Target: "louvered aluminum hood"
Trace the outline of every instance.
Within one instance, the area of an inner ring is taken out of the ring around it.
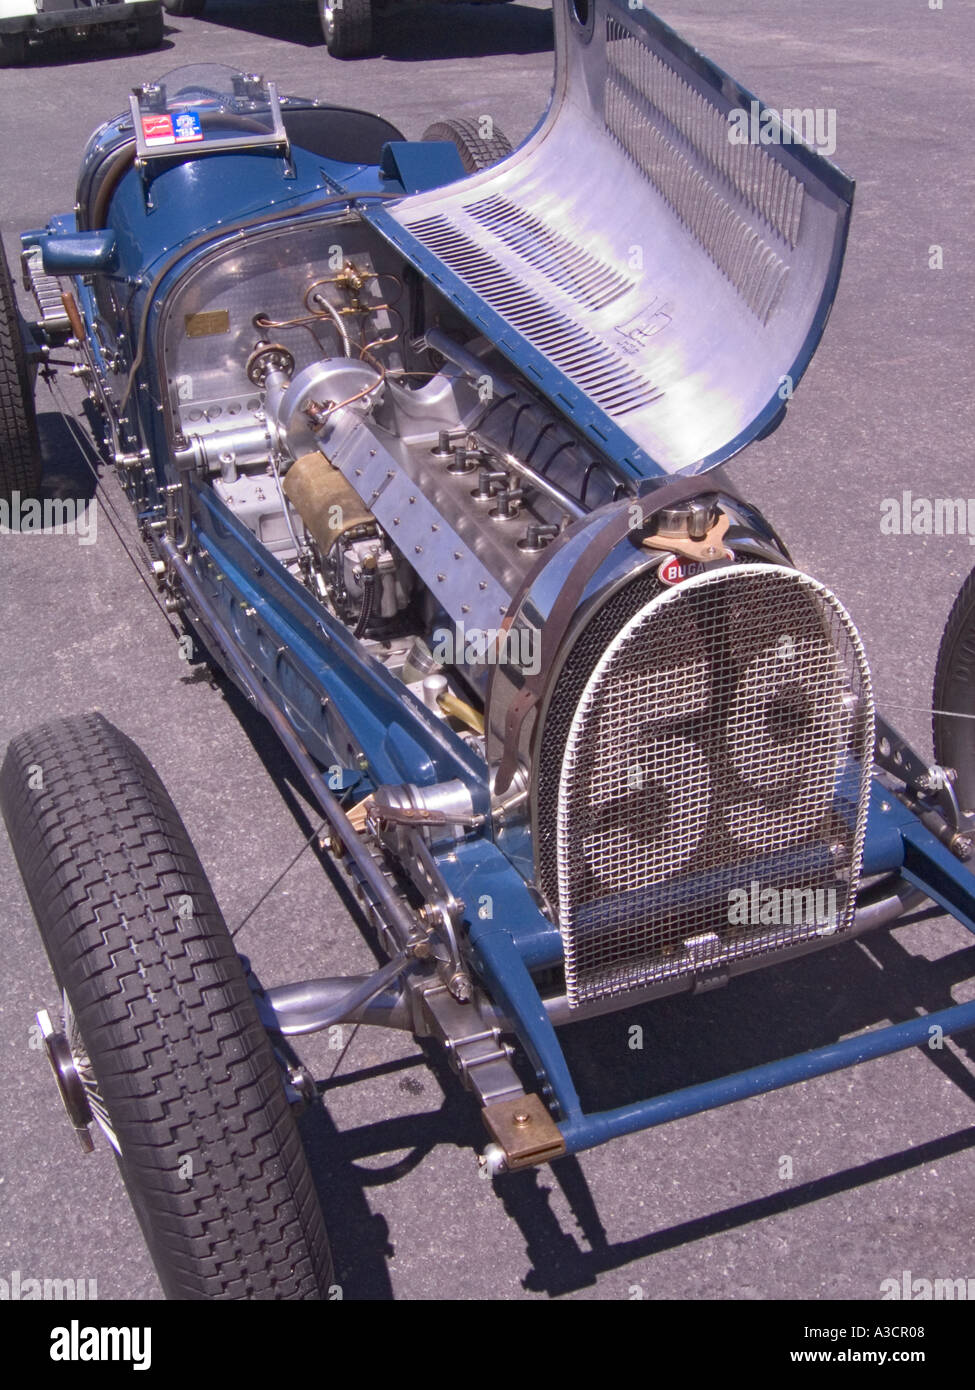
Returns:
[[[556,82],[548,115],[534,135],[504,163],[442,189],[411,196],[374,214],[378,225],[554,403],[635,476],[707,470],[741,449],[773,419],[808,364],[822,333],[838,282],[854,186],[835,166],[799,143],[738,143],[738,136],[761,132],[764,106],[644,9],[631,10],[625,0],[555,0]]]

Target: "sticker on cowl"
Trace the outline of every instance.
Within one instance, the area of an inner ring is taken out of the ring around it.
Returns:
[[[145,115],[141,116],[144,141],[148,146],[174,143],[175,135],[172,116],[167,113],[158,115]]]
[[[199,114],[194,111],[184,111],[177,114],[174,119],[176,143],[182,143],[200,141],[204,138]]]
[[[174,116],[170,113],[147,115],[141,116],[143,137],[147,146],[156,146],[196,142],[204,139],[200,117],[196,111],[182,111]]]

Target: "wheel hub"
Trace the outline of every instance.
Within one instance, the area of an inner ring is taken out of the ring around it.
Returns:
[[[91,1152],[94,1146],[88,1127],[94,1118],[75,1057],[65,1034],[55,1030],[47,1010],[40,1010],[36,1016],[44,1042],[45,1048],[65,1111],[85,1153]]]

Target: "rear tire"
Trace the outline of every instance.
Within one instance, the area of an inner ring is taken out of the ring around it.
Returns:
[[[429,127],[422,136],[422,141],[448,141],[454,144],[459,151],[464,168],[469,173],[475,173],[492,166],[512,153],[514,147],[498,126],[494,126],[490,136],[483,135],[478,122],[468,119],[458,118],[439,121]]]
[[[20,319],[7,260],[0,244],[0,499],[9,501],[13,491],[29,496],[35,493],[41,482],[41,458],[32,381],[24,349]]]
[[[13,740],[0,771],[0,806],[56,978],[66,1000],[66,1033],[93,1112],[118,1147],[120,1167],[167,1297],[181,1299],[325,1299],[334,1275],[321,1212],[274,1052],[209,883],[177,811],[144,754],[100,714],[46,724]]]
[[[943,633],[936,662],[933,696],[933,734],[935,759],[938,764],[955,769],[957,773],[955,788],[961,810],[975,810],[975,570],[965,581],[954,602]]]
[[[374,0],[319,0],[319,12],[326,45],[331,55],[341,59],[365,56],[373,52],[375,39],[376,23],[374,12]]]

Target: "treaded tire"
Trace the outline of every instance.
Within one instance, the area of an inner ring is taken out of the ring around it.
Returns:
[[[374,11],[374,0],[319,0],[319,12],[323,33],[329,53],[336,58],[349,58],[365,56],[373,52],[376,26]]]
[[[197,17],[204,11],[206,0],[162,0],[163,7],[167,13],[180,17]]]
[[[32,384],[21,335],[20,320],[6,256],[0,244],[0,499],[9,501],[13,490],[29,496],[35,493],[41,481],[41,457]]]
[[[954,602],[943,633],[936,662],[933,695],[933,738],[936,763],[957,770],[956,792],[962,810],[975,810],[975,570],[965,581]],[[950,717],[954,714],[970,716],[966,718]]]
[[[471,174],[487,168],[505,158],[514,151],[511,143],[501,130],[494,125],[492,137],[481,136],[477,121],[462,118],[440,120],[430,126],[421,137],[423,141],[450,141],[457,147],[465,170]]]
[[[313,1299],[326,1297],[333,1278],[330,1254],[316,1193],[275,1057],[220,910],[177,811],[148,760],[132,742],[98,713],[45,724],[10,743],[0,774],[0,806],[55,975],[69,1002],[87,1066],[121,1149],[120,1166],[167,1297],[181,1299]]]

